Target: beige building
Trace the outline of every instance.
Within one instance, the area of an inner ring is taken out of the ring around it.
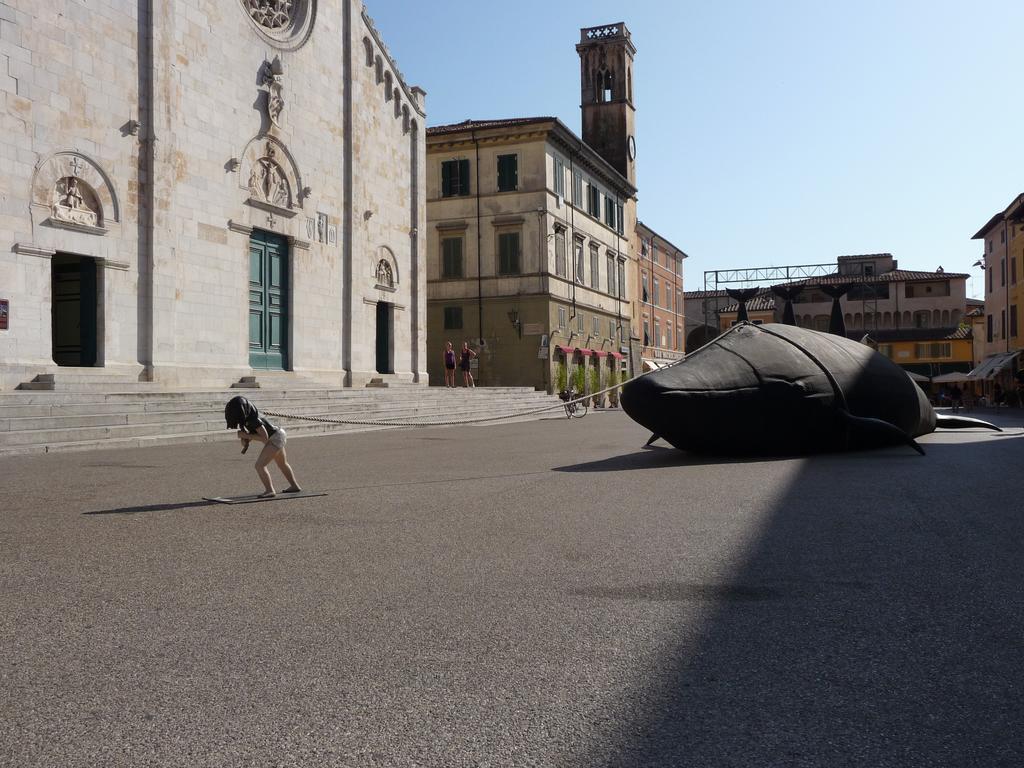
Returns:
[[[427,129],[427,194],[428,370],[435,384],[443,380],[443,347],[450,340],[458,349],[467,340],[480,353],[474,364],[478,383],[486,386],[525,385],[555,390],[560,365],[571,371],[582,367],[588,387],[595,371],[603,383],[611,369],[622,367],[629,351],[633,271],[629,267],[636,220],[634,109],[631,96],[633,48],[628,30],[621,24],[582,30],[579,46],[584,137],[580,138],[554,117],[538,117],[466,122]]]
[[[61,2],[2,2],[3,99],[0,174],[4,183],[0,219],[0,282],[0,388],[10,388],[39,374],[93,374],[172,385],[225,385],[251,374],[277,373],[354,386],[381,375],[425,383],[425,301],[424,92],[406,83],[358,0],[67,0]]]

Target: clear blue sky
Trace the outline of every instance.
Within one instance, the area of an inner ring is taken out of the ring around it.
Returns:
[[[797,1],[607,2],[440,0],[366,0],[366,6],[408,81],[427,90],[428,126],[473,119],[553,115],[580,133],[578,29],[624,20],[637,48],[634,73],[637,119],[639,218],[687,252],[686,289],[702,288],[704,269],[828,262],[842,254],[892,252],[902,268],[975,273],[967,294],[981,296],[980,271],[972,267],[983,247],[969,238],[1024,188],[1024,0],[913,0]]]

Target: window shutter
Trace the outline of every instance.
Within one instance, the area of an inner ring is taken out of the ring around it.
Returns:
[[[460,194],[464,196],[471,194],[470,180],[469,161],[467,158],[459,161],[458,169],[459,169]]]
[[[447,161],[442,163],[441,169],[442,173],[442,196],[445,197],[451,196],[451,178],[452,164]]]

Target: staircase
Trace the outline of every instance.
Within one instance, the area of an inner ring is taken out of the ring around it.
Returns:
[[[0,393],[0,455],[112,448],[129,448],[175,444],[235,440],[235,431],[226,429],[223,413],[225,403],[234,395],[243,394],[255,403],[259,410],[364,422],[386,420],[404,423],[392,425],[322,423],[275,416],[267,418],[288,430],[289,437],[399,428],[406,422],[417,423],[497,416],[561,404],[558,398],[527,388],[502,388],[452,389],[414,385],[364,389],[322,388],[225,389],[157,391],[152,384],[133,382],[122,390],[121,384],[101,391],[97,382],[41,382],[59,387],[51,390],[32,389]],[[559,407],[545,412],[507,419],[500,422],[566,417]]]

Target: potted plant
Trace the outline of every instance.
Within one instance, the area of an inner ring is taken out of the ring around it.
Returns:
[[[601,376],[599,367],[595,365],[591,368],[590,377],[591,405],[596,408],[603,407],[604,396],[598,393],[601,389]]]
[[[568,381],[568,376],[566,364],[561,360],[556,363],[555,381],[556,393],[564,400],[569,400],[567,391]]]
[[[619,377],[617,367],[611,367],[608,378],[608,387],[616,387],[619,382]],[[613,408],[618,407],[619,393],[619,389],[613,388],[608,392],[609,406]]]
[[[575,392],[575,396],[579,397],[583,395],[585,387],[585,374],[583,366],[577,365],[573,372],[573,388]]]

